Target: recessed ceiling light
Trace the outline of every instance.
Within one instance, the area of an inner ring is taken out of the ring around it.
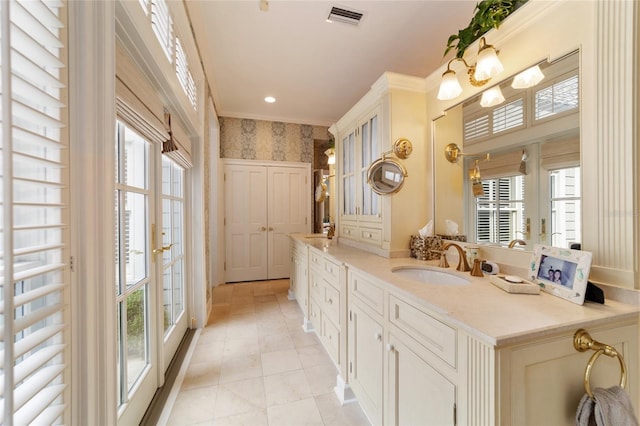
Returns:
[[[275,98],[271,96],[268,96],[264,98],[264,101],[268,103],[273,103],[277,100]]]

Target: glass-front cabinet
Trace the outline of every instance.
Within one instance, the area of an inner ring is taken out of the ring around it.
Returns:
[[[386,257],[408,256],[410,236],[423,226],[427,216],[427,211],[424,181],[427,175],[425,142],[426,124],[425,81],[421,78],[392,73],[384,73],[371,87],[370,91],[366,94],[337,122],[328,129],[336,138],[336,177],[338,202],[334,212],[338,237],[344,242]],[[401,191],[386,195],[380,195],[372,190],[368,182],[368,169],[371,164],[382,157],[383,153],[390,152],[393,143],[400,138],[407,138],[413,144],[413,155],[400,161],[411,177],[404,184]]]
[[[370,164],[381,156],[380,119],[380,106],[377,105],[359,119],[351,129],[345,133],[341,140],[339,167],[342,185],[342,193],[340,205],[340,230],[343,237],[354,239],[379,241],[381,236],[380,230],[381,224],[381,197],[373,191],[367,181],[367,173]]]

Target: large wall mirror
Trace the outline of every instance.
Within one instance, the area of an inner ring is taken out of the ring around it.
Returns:
[[[537,243],[569,248],[579,246],[582,241],[581,182],[579,110],[580,103],[579,56],[577,50],[551,63],[544,61],[493,86],[489,83],[487,90],[453,107],[435,121],[434,134],[435,232],[446,235],[445,220],[452,220],[460,225],[460,233],[465,233],[469,242],[506,246],[515,243],[529,250]],[[457,145],[460,154],[454,163],[445,157],[445,148],[451,144]],[[496,88],[502,93],[496,95]]]

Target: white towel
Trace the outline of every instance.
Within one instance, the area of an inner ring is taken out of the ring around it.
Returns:
[[[599,388],[595,388],[593,392],[594,400],[585,394],[580,401],[576,415],[576,426],[638,426],[638,421],[635,415],[633,406],[629,397],[625,390],[619,386],[614,386],[607,389]]]

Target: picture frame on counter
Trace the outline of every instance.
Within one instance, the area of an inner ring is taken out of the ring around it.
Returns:
[[[536,244],[533,249],[532,257],[529,269],[529,279],[540,286],[541,290],[580,305],[584,304],[586,291],[592,259],[592,252],[575,250]]]

